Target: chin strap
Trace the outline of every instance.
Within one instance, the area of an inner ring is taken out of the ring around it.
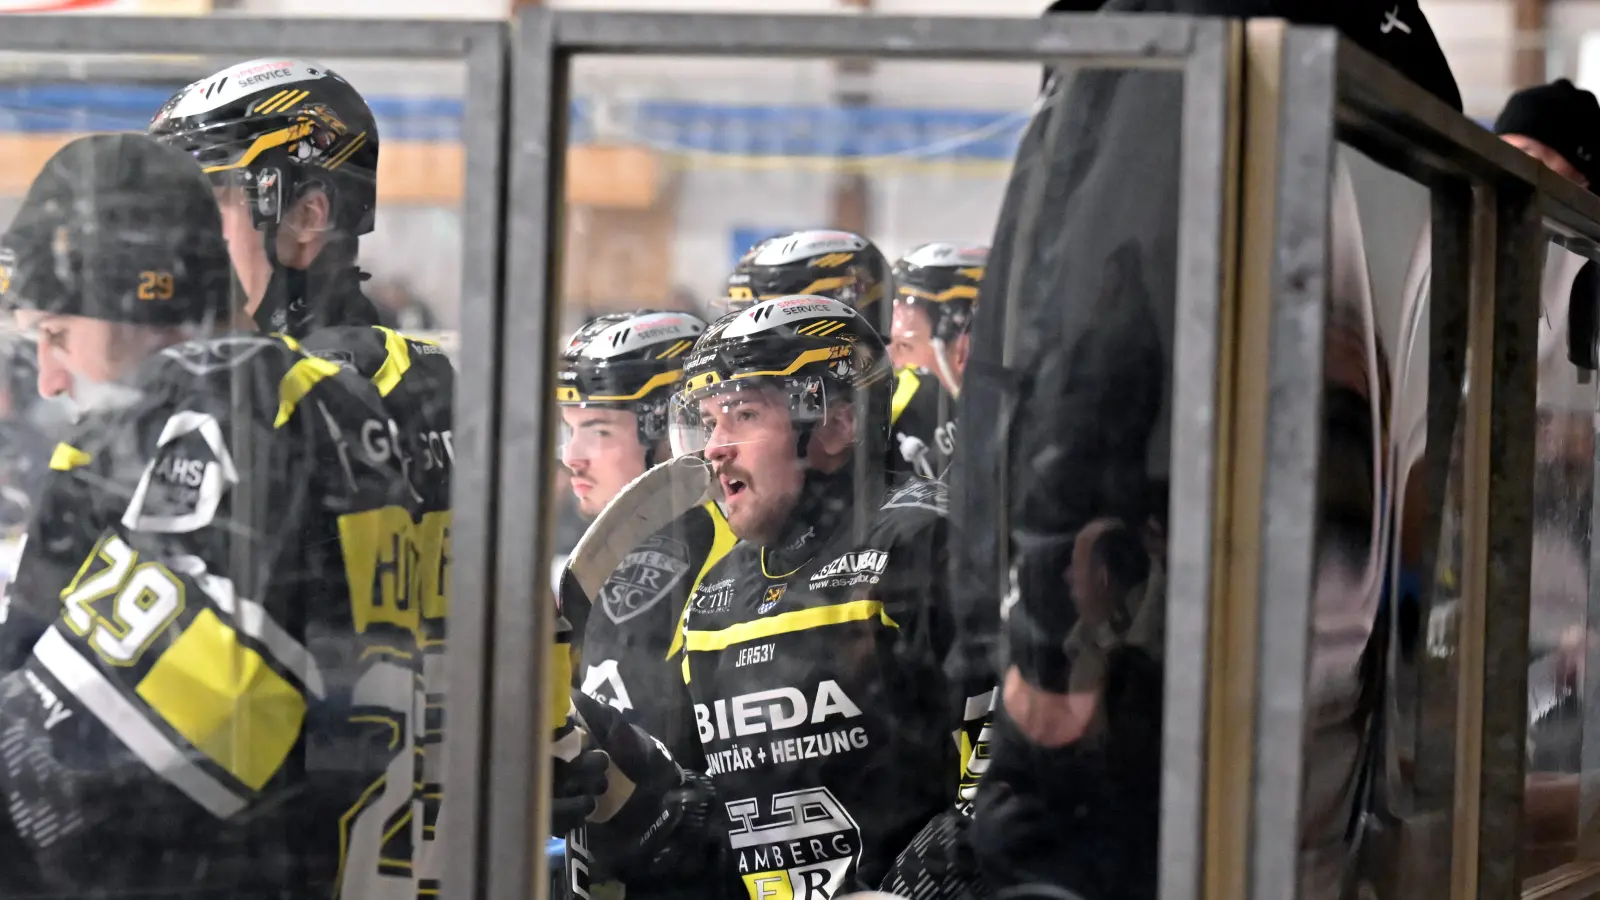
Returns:
[[[949,362],[946,350],[946,341],[934,337],[931,342],[934,352],[938,373],[952,397],[958,397],[960,390],[960,380],[955,373],[954,366]]]

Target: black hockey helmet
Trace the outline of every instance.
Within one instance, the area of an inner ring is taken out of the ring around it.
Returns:
[[[189,85],[167,100],[149,125],[150,134],[193,155],[212,179],[244,187],[258,229],[271,230],[299,197],[315,186],[328,193],[335,225],[353,236],[373,231],[377,192],[379,137],[375,120],[365,100],[346,80],[320,64],[290,58],[272,57],[243,62]]]
[[[931,335],[935,341],[950,342],[970,328],[989,254],[989,247],[939,242],[918,246],[894,264],[893,275],[896,291],[895,303],[914,306],[924,311],[929,318]]]
[[[684,386],[673,403],[673,437],[675,453],[703,451],[708,438],[700,413],[701,403],[749,389],[774,388],[788,397],[790,417],[799,436],[798,450],[803,456],[811,427],[824,419],[831,405],[854,405],[857,443],[867,445],[871,459],[882,459],[889,429],[892,370],[881,336],[862,315],[842,301],[816,296],[789,296],[762,302],[718,319],[697,342],[684,366]]]
[[[233,316],[230,287],[232,272],[218,209],[209,185],[192,159],[141,134],[94,135],[72,141],[52,156],[35,179],[0,243],[0,306],[156,326],[205,325],[224,322]]]
[[[726,281],[721,312],[724,313],[743,309],[757,302],[751,279],[752,260],[774,239],[768,238],[757,243],[751,247],[740,257]]]
[[[892,291],[888,260],[872,242],[857,234],[838,230],[807,230],[780,236],[759,243],[740,260],[728,282],[728,302],[732,308],[781,297],[802,295],[829,298],[850,305],[877,328],[884,313],[884,301]]]
[[[633,412],[637,416],[640,443],[648,449],[667,437],[669,403],[683,376],[684,359],[706,327],[704,320],[684,312],[641,310],[629,313],[609,314],[591,321],[575,333],[564,353],[557,389],[557,403],[566,406],[612,408]]]

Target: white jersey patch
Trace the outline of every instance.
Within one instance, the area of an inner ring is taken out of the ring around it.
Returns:
[[[821,255],[840,252],[851,253],[863,250],[869,245],[865,238],[849,232],[817,230],[801,232],[769,241],[757,247],[752,263],[759,266],[775,266],[789,264]]]
[[[183,118],[209,112],[234,102],[245,96],[266,90],[317,79],[329,74],[325,66],[301,60],[270,57],[244,62],[188,86],[180,99],[167,114],[165,118]]]
[[[814,318],[833,318],[848,319],[857,317],[855,310],[842,302],[826,298],[806,295],[797,295],[775,299],[755,305],[744,311],[732,322],[728,324],[723,333],[723,337],[739,337],[757,334],[778,326]]]

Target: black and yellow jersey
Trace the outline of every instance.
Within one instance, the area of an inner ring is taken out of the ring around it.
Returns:
[[[737,541],[717,503],[709,501],[686,512],[631,551],[601,587],[586,622],[578,689],[616,711],[620,718],[657,740],[682,767],[701,772],[705,765],[695,725],[691,699],[681,676],[684,621],[689,597]],[[705,894],[698,877],[678,877],[678,871],[655,872],[624,887],[616,881],[622,874],[590,856],[586,835],[574,835],[568,844],[571,896],[621,896],[653,898],[699,898]]]
[[[775,552],[749,543],[738,544],[706,577],[691,599],[685,634],[685,670],[707,766],[725,822],[727,887],[755,900],[833,896],[876,887],[896,855],[927,822],[954,800],[960,703],[941,672],[952,631],[943,598],[946,520],[943,486],[917,478],[877,496],[874,511],[857,522],[839,498],[853,495],[848,475],[809,507],[844,511],[822,519],[801,514]],[[808,472],[808,488],[825,479]]]
[[[0,768],[0,829],[25,848],[30,877],[61,895],[182,893],[186,897],[395,896],[414,896],[438,808],[412,790],[424,769],[431,710],[420,688],[428,622],[444,617],[449,514],[426,511],[421,498],[429,492],[424,438],[403,431],[370,381],[303,352],[291,338],[242,335],[176,345],[148,359],[129,380],[134,400],[88,417],[53,455],[50,475],[0,622],[0,720],[7,724]]]
[[[689,698],[681,676],[684,621],[689,597],[737,541],[715,501],[691,509],[629,553],[600,589],[585,627],[579,689],[622,712],[626,720],[661,741],[681,765],[701,769],[701,751]]]
[[[948,469],[954,449],[956,429],[956,399],[948,393],[935,375],[925,370],[906,368],[897,373],[891,407],[890,470],[928,479],[941,479]]]

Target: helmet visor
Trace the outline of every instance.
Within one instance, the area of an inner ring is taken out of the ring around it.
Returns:
[[[744,379],[714,384],[676,395],[671,405],[670,432],[672,451],[675,455],[701,453],[718,447],[756,443],[791,434],[794,425],[821,422],[827,416],[827,393],[822,377],[801,377]]]

